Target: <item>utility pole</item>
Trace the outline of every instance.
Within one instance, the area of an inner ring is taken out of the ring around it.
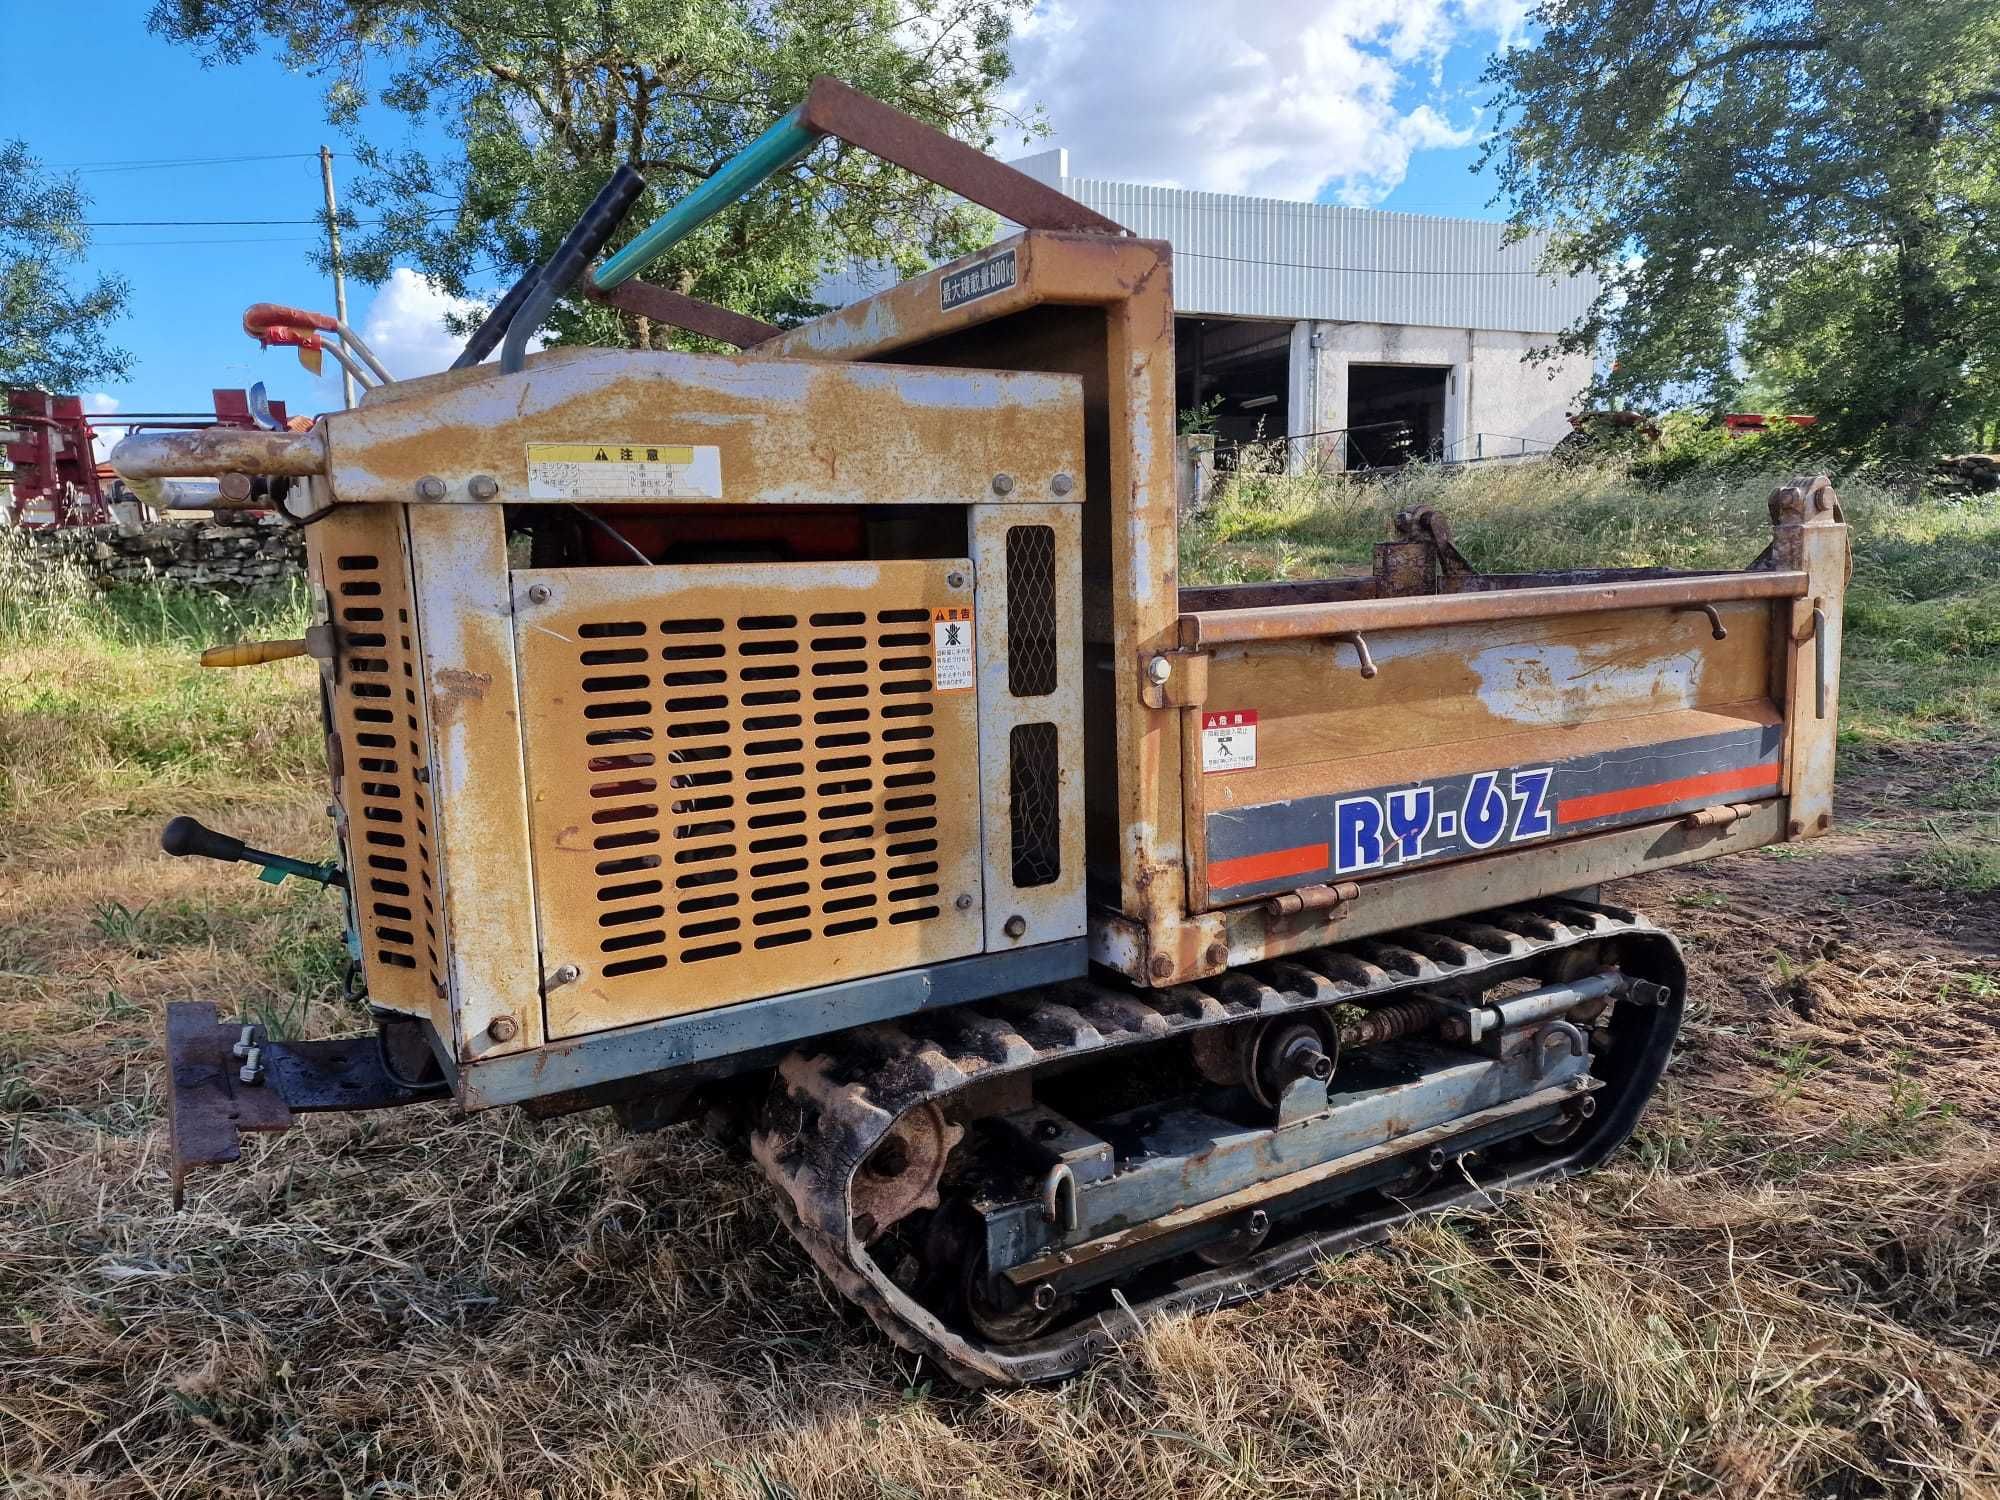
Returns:
[[[336,319],[344,326],[347,322],[347,307],[343,266],[338,228],[332,166],[332,152],[323,144],[319,152],[332,271]],[[342,383],[344,406],[351,410],[355,404],[353,376],[342,363]]]

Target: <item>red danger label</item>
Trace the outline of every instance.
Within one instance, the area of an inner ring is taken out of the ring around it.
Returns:
[[[1202,713],[1202,768],[1205,773],[1212,773],[1254,769],[1257,763],[1257,734],[1258,714],[1254,709]]]

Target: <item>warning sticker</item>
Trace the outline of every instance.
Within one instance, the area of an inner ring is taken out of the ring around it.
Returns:
[[[973,614],[971,606],[934,607],[932,613],[934,680],[937,691],[969,689],[974,686]]]
[[[528,443],[526,448],[530,499],[573,501],[628,499],[723,499],[719,448],[712,446],[669,445],[625,442],[561,443]]]
[[[1257,763],[1257,712],[1252,710],[1203,713],[1202,740],[1202,768],[1205,773],[1224,772],[1254,769]]]

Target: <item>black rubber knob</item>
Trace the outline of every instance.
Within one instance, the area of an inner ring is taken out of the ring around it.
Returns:
[[[226,861],[241,861],[245,856],[245,846],[241,840],[209,829],[193,817],[182,815],[174,817],[163,829],[160,843],[165,853],[176,857],[197,856]]]

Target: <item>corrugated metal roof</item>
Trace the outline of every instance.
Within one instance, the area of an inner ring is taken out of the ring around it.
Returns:
[[[1574,322],[1596,294],[1592,279],[1550,277],[1536,270],[1546,239],[1538,234],[1503,247],[1504,224],[1142,185],[1047,172],[1066,156],[1053,152],[1021,166],[1144,237],[1167,239],[1174,249],[1174,300],[1183,314],[1370,322],[1552,333]]]

